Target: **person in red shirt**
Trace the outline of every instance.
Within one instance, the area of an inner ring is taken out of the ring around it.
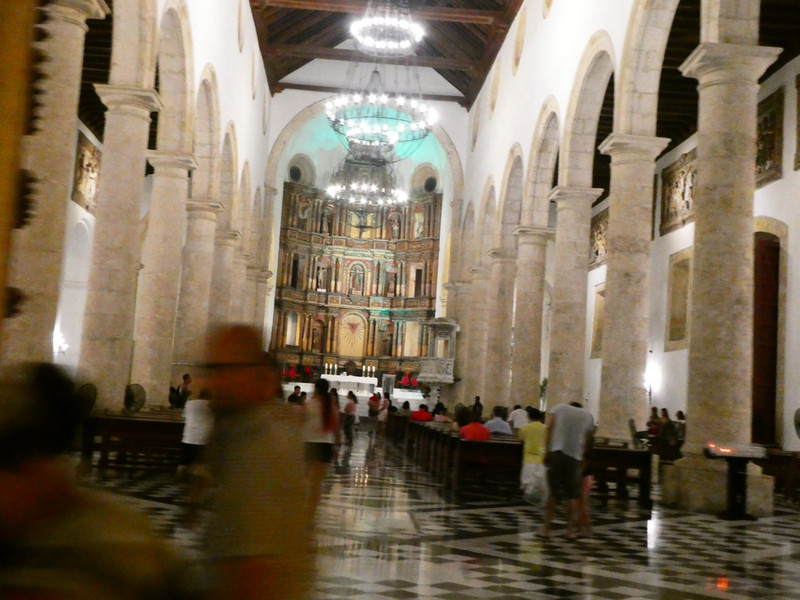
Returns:
[[[410,421],[428,422],[432,421],[433,417],[431,415],[428,411],[427,405],[421,404],[418,410],[412,413],[410,417]]]
[[[464,406],[456,412],[456,421],[459,426],[459,434],[462,439],[469,441],[490,441],[492,432],[478,421],[473,420],[473,415],[471,411]]]

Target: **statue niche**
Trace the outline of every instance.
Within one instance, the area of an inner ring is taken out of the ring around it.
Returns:
[[[350,270],[350,277],[349,294],[354,295],[363,295],[364,281],[364,270],[363,266],[359,264],[355,264]]]

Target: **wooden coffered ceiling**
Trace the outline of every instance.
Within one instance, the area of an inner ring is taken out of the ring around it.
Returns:
[[[402,60],[403,64],[433,68],[460,93],[437,98],[456,101],[468,107],[472,105],[524,0],[410,0],[409,4],[413,17],[425,24],[426,34],[414,56]],[[349,24],[356,16],[365,12],[368,3],[363,0],[250,0],[271,91],[275,93],[288,89],[331,91],[327,86],[301,85],[284,82],[286,77],[313,60],[320,59],[354,62],[376,62],[375,58],[364,55],[357,51],[337,47],[350,39]]]

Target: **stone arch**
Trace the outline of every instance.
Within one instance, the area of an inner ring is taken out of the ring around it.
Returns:
[[[193,117],[192,86],[190,74],[194,74],[193,59],[193,48],[188,11],[183,0],[169,0],[161,18],[157,58],[159,77],[159,92],[163,106],[159,115],[159,123],[157,135],[157,149],[162,152],[187,153],[191,148],[191,136]]]
[[[646,136],[654,136],[656,131],[659,85],[664,55],[674,16],[680,0],[636,0],[631,16],[619,70],[618,92],[614,116],[615,132]]]
[[[219,179],[219,200],[224,208],[218,219],[218,230],[234,230],[238,222],[239,207],[236,174],[238,162],[235,127],[233,123],[229,123],[224,138],[220,162]]]
[[[559,118],[558,107],[554,98],[550,96],[545,101],[541,109],[538,121],[531,146],[525,186],[524,200],[522,212],[522,224],[526,226],[534,226],[547,227],[549,215],[549,196],[552,189],[555,168],[558,161],[559,147]]]
[[[303,153],[298,153],[291,158],[288,165],[286,176],[287,180],[309,186],[315,186],[317,182],[316,171],[314,161],[307,155]]]
[[[275,185],[280,182],[278,171],[284,151],[295,134],[309,121],[319,115],[324,113],[326,100],[323,99],[307,107],[296,115],[284,128],[277,137],[270,152],[266,172],[266,181],[270,184]],[[441,145],[447,157],[450,167],[453,184],[453,198],[456,202],[463,197],[464,187],[463,169],[460,157],[453,141],[440,124],[436,124],[433,129],[432,134]]]
[[[559,186],[587,188],[592,186],[594,156],[596,135],[599,117],[609,80],[613,74],[615,65],[613,44],[607,32],[598,30],[591,38],[580,62],[576,77],[570,97],[570,102],[566,116],[559,175]]]
[[[515,143],[509,152],[503,180],[503,186],[500,197],[500,205],[498,211],[499,218],[497,224],[497,238],[494,246],[510,250],[516,248],[516,237],[513,232],[521,223],[521,217],[523,198],[523,183],[524,179],[523,154],[522,149],[519,143]]]
[[[430,163],[425,163],[417,166],[411,175],[410,180],[411,183],[410,188],[412,193],[423,193],[427,191],[426,188],[428,185],[430,179],[433,178],[435,182],[434,189],[429,191],[435,191],[440,188],[440,176],[438,170],[433,167]]]
[[[219,144],[220,128],[219,117],[220,113],[217,80],[213,65],[207,64],[201,75],[201,81],[197,94],[193,141],[193,153],[198,166],[192,175],[192,198],[199,201],[211,201],[217,199],[219,188]]]
[[[154,87],[158,25],[158,0],[115,0],[112,13],[113,22],[112,55],[109,84],[139,88],[150,89]]]

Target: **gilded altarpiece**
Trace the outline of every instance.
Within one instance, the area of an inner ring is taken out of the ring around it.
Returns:
[[[442,194],[424,192],[412,194],[406,204],[367,209],[332,201],[323,191],[294,182],[285,182],[284,187],[272,348],[283,362],[310,367],[319,371],[326,364],[352,361],[360,368],[365,366],[380,372],[419,372],[419,360],[428,352],[427,330],[420,325],[435,315]]]
[[[609,210],[605,209],[592,217],[591,226],[590,267],[593,268],[605,263],[607,252],[607,232],[609,217]]]

